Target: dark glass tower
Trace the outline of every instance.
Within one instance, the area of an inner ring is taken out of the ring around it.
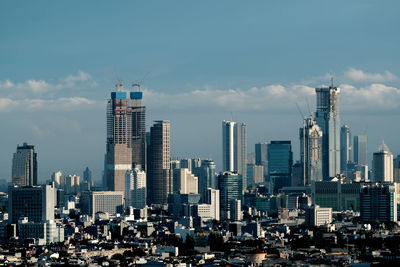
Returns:
[[[12,169],[12,184],[20,186],[30,186],[37,185],[37,153],[35,153],[34,146],[25,143],[21,146],[17,146],[17,151],[13,154]]]
[[[270,181],[270,193],[277,193],[279,189],[283,187],[290,186],[291,184],[293,159],[293,155],[291,145],[291,141],[272,141],[268,146],[268,160],[269,158],[268,167],[268,173]]]

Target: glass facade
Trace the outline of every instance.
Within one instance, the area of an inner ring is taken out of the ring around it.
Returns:
[[[272,141],[268,146],[268,160],[269,158],[268,167],[268,174],[270,181],[270,193],[277,193],[280,188],[292,185],[291,182],[293,159],[293,155],[291,145],[291,141]]]

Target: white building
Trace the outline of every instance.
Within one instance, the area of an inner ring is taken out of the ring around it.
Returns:
[[[18,221],[18,229],[19,231],[18,238],[22,241],[28,238],[36,239],[35,240],[37,244],[41,245],[59,242],[64,242],[64,228],[58,226],[53,220],[49,220],[43,223],[30,222],[26,216]]]
[[[243,183],[242,181],[243,191],[244,191],[247,185],[246,178],[246,159],[247,155],[246,148],[246,124],[241,122],[225,121],[225,119],[222,123],[222,127],[223,159],[223,171],[228,171],[232,172],[236,171],[237,173],[242,175]]]
[[[317,205],[313,205],[313,206],[307,208],[306,211],[306,215],[305,222],[307,226],[319,226],[327,224],[330,224],[332,221],[332,208],[323,208]]]
[[[123,210],[123,192],[117,191],[86,191],[82,193],[80,198],[81,214],[86,214],[94,218],[97,212],[102,212],[112,214],[121,213]]]
[[[389,150],[387,146],[382,142],[382,143],[379,147],[378,151],[373,154],[373,166],[374,181],[377,182],[393,182],[393,155]]]
[[[175,169],[174,172],[173,190],[175,193],[186,194],[198,194],[198,178],[190,172],[188,168],[182,168],[178,169]]]
[[[143,209],[146,205],[146,172],[140,169],[140,165],[136,165],[133,169],[126,172],[125,179],[125,206],[131,206],[134,208]]]

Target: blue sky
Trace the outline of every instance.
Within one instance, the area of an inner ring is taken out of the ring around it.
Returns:
[[[148,114],[147,127],[156,119],[167,119],[171,121],[171,148],[174,156],[185,157],[191,156],[212,157],[220,166],[221,156],[221,120],[232,118],[246,122],[248,126],[248,152],[254,151],[254,142],[284,139],[292,140],[296,159],[298,156],[298,129],[301,125],[301,118],[296,108],[297,102],[306,114],[308,102],[313,112],[315,104],[314,87],[329,83],[329,75],[333,73],[337,85],[341,87],[341,119],[348,124],[354,134],[368,133],[370,155],[383,138],[394,154],[400,153],[398,138],[400,111],[400,93],[399,86],[400,66],[399,1],[150,1],[25,1],[0,1],[0,114],[2,149],[0,155],[0,178],[10,179],[12,154],[23,141],[36,145],[38,153],[40,179],[47,179],[52,171],[60,169],[65,173],[81,173],[87,165],[92,169],[98,179],[101,173],[105,143],[105,102],[117,79],[122,79],[127,88],[134,80],[142,80]]]

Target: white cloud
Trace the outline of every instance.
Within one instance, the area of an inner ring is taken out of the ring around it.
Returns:
[[[78,71],[77,75],[68,75],[67,77],[60,79],[58,83],[53,83],[43,80],[30,79],[23,82],[15,83],[8,79],[3,81],[0,80],[0,90],[1,90],[10,96],[14,96],[16,95],[20,96],[22,95],[26,97],[33,95],[39,95],[45,93],[51,92],[53,94],[62,89],[73,89],[91,86],[89,87],[97,86],[97,83],[92,79],[91,75],[87,73],[82,71]]]
[[[68,98],[63,96],[62,98],[52,99],[49,100],[45,99],[26,99],[15,100],[8,98],[0,98],[0,112],[5,112],[15,110],[29,111],[32,112],[44,110],[56,111],[59,110],[67,111],[71,111],[90,108],[97,104],[99,102],[82,97],[72,97]]]
[[[278,84],[276,85],[271,85],[259,88],[255,87],[248,89],[233,89],[225,90],[213,89],[195,90],[190,92],[175,94],[167,94],[144,89],[144,101],[150,108],[163,109],[167,108],[176,110],[209,109],[222,109],[230,111],[261,111],[277,109],[282,110],[295,107],[295,103],[304,103],[305,98],[314,95],[314,88],[302,85],[295,85],[286,87]]]
[[[392,73],[388,71],[386,71],[382,74],[378,73],[369,73],[365,72],[362,70],[353,68],[349,68],[347,72],[345,72],[345,78],[347,78],[353,81],[360,82],[384,82],[393,81],[398,79],[398,77]]]
[[[397,110],[397,112],[400,108],[400,89],[382,84],[375,83],[365,87],[357,88],[351,85],[345,84],[341,85],[341,105],[344,109],[351,110],[369,110],[375,111],[384,110],[382,111]]]

